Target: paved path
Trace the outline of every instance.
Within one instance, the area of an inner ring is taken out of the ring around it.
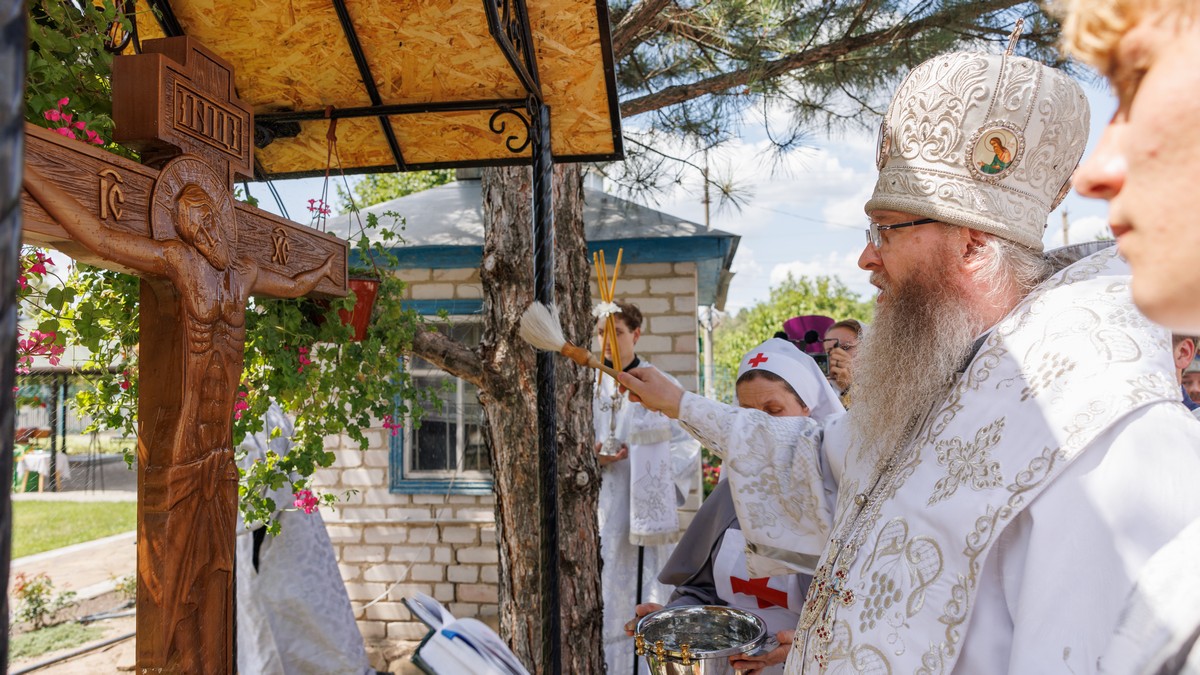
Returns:
[[[87,599],[113,591],[117,580],[136,572],[136,556],[135,531],[124,533],[12,560],[11,574],[24,573],[29,577],[44,572],[51,579],[57,591],[71,590],[76,592],[80,599]]]
[[[57,591],[74,590],[81,601],[113,591],[117,579],[136,573],[136,555],[135,532],[128,532],[12,560],[10,570],[10,589],[13,577],[19,572],[31,576],[44,572],[50,577]],[[62,492],[19,492],[11,494],[13,501],[56,501],[91,502],[136,501],[136,472],[129,470],[123,460],[115,456],[102,457],[86,486],[82,480],[84,472],[73,466],[72,480],[64,481]],[[101,472],[106,490],[97,489]]]

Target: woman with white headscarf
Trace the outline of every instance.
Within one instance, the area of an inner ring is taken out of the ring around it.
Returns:
[[[696,515],[658,577],[661,583],[676,586],[667,606],[700,605],[724,605],[746,610],[764,619],[769,633],[777,635],[782,645],[769,653],[755,658],[733,657],[731,666],[751,675],[781,673],[812,575],[789,570],[767,577],[751,574],[747,566],[746,541],[741,532],[729,481],[723,477]],[[740,407],[757,409],[775,417],[808,417],[822,424],[846,412],[815,361],[787,340],[773,338],[744,354],[735,386]],[[662,607],[653,602],[637,606],[638,618]],[[637,619],[626,626],[630,635]]]

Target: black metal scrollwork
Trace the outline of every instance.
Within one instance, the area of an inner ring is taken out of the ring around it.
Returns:
[[[118,54],[124,51],[130,42],[134,42],[136,53],[141,53],[140,41],[137,36],[136,11],[136,0],[125,0],[122,4],[116,18],[107,26],[104,41],[104,50],[112,54]],[[129,22],[129,29],[125,28],[122,22],[122,17],[127,18]],[[96,11],[94,7],[86,8]]]
[[[524,0],[483,0],[491,34],[528,94],[541,96],[540,83],[532,43],[532,35],[529,24],[528,14]]]
[[[511,115],[519,121],[524,129],[524,140],[517,146],[517,142],[521,140],[520,134],[510,132],[505,139],[505,144],[508,150],[514,154],[521,153],[530,145],[531,139],[529,120],[524,117],[521,113],[511,108],[506,107],[495,111],[489,119],[489,126],[492,132],[498,134],[504,134],[507,130],[507,123],[501,118],[506,115]]]

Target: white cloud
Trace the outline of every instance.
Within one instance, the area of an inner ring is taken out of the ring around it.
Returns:
[[[1069,243],[1080,243],[1113,238],[1107,217],[1091,215],[1082,217],[1069,219],[1070,223],[1068,231]],[[1061,217],[1056,220],[1052,214],[1050,221],[1053,225],[1046,232],[1043,237],[1044,244],[1047,249],[1059,247],[1064,245]]]
[[[775,265],[771,270],[769,282],[772,287],[784,282],[789,274],[795,277],[806,276],[810,278],[817,276],[833,276],[838,278],[852,290],[865,298],[873,297],[874,289],[869,283],[869,273],[859,268],[857,263],[860,251],[831,252],[823,256],[817,256],[804,260],[799,260]]]
[[[740,243],[736,255],[731,267],[731,272],[740,275],[741,279],[750,278],[756,279],[764,276],[764,269],[756,260],[754,254],[753,249]]]
[[[872,194],[874,187],[874,180],[860,182],[857,191],[845,197],[827,202],[822,214],[831,226],[841,228],[856,227],[861,230],[866,228],[866,216],[863,207]]]

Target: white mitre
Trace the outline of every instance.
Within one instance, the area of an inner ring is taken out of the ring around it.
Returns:
[[[937,56],[912,69],[894,96],[880,130],[877,163],[881,173],[865,211],[894,210],[991,233],[1041,252],[1047,216],[1070,190],[1070,179],[1085,149],[1089,127],[1089,104],[1080,86],[1066,74],[1024,57],[960,52]]]

